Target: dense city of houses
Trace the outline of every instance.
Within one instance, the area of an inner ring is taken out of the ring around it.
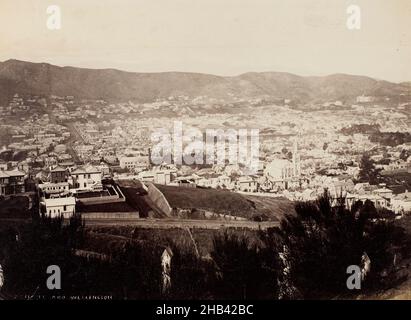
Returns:
[[[7,119],[1,127],[2,133],[7,132],[1,152],[4,156],[0,163],[0,195],[5,196],[33,191],[38,191],[41,211],[52,216],[62,215],[69,216],[75,212],[76,203],[97,197],[109,200],[124,198],[120,190],[109,184],[104,184],[105,180],[137,179],[144,182],[194,188],[214,188],[274,197],[285,197],[294,201],[316,199],[326,188],[335,200],[343,196],[349,206],[358,200],[364,201],[369,200],[379,207],[385,207],[397,213],[411,212],[411,192],[403,188],[390,189],[388,185],[373,185],[357,182],[361,155],[367,152],[382,172],[411,174],[411,156],[404,157],[402,152],[411,150],[411,142],[390,146],[383,146],[370,140],[369,135],[362,132],[342,133],[341,129],[363,124],[377,126],[381,132],[409,132],[409,123],[406,103],[391,108],[389,101],[379,106],[373,97],[359,96],[351,107],[337,112],[329,107],[343,107],[344,103],[340,101],[325,102],[320,109],[310,105],[310,112],[306,112],[289,106],[290,100],[285,99],[274,109],[255,99],[237,101],[228,103],[201,97],[191,99],[187,97],[171,97],[150,103],[139,104],[129,103],[111,104],[103,100],[94,101],[78,100],[71,96],[63,97],[52,96],[47,98],[37,96],[21,97],[16,94],[7,106],[0,106],[0,118]],[[170,127],[176,118],[193,127],[206,128],[224,126],[228,120],[233,127],[260,128],[260,159],[259,170],[251,174],[241,166],[233,164],[206,166],[177,166],[171,163],[155,166],[150,162],[150,129],[157,127]],[[259,108],[259,112],[247,109],[246,105]],[[173,112],[165,117],[162,112]],[[237,107],[237,112],[227,111]]]

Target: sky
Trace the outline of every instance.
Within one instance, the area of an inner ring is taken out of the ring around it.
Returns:
[[[247,72],[278,71],[306,75],[323,75],[341,73],[364,75],[395,82],[411,81],[411,0],[34,0],[0,0],[0,61],[15,59],[37,62],[46,62],[58,65],[94,68],[114,68],[128,71],[143,72],[183,71],[232,76]],[[58,5],[61,10],[61,30],[48,30],[46,23],[49,16],[46,11],[49,5]],[[361,30],[349,30],[346,25],[348,16],[347,7],[353,4],[361,8]]]

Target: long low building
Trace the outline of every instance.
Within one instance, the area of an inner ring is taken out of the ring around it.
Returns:
[[[60,198],[56,198],[42,199],[40,203],[40,211],[48,216],[52,218],[62,216],[65,218],[69,218],[75,214],[76,199],[73,197],[62,197]]]

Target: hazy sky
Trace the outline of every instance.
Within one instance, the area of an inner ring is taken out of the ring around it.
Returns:
[[[411,80],[411,0],[34,0],[0,0],[0,62],[12,58],[39,62],[95,68],[116,68],[131,71],[145,72],[178,71],[202,72],[224,75],[235,75],[250,71],[284,71],[304,75],[322,75],[336,73],[360,74],[397,82]],[[346,26],[347,15],[346,10],[350,4],[359,5],[362,11],[362,29],[357,31],[348,30]],[[46,28],[47,17],[46,8],[54,4],[59,5],[62,12],[62,29],[53,31]]]

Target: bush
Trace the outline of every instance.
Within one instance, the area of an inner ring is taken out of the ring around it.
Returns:
[[[225,232],[214,237],[214,250],[210,253],[216,265],[218,276],[215,284],[213,285],[215,297],[219,299],[273,299],[277,297],[277,278],[278,264],[277,255],[268,248],[262,245],[252,244],[248,238],[244,236],[240,236],[234,233]]]
[[[289,298],[328,298],[349,292],[346,286],[347,275],[346,270],[348,266],[353,265],[361,266],[362,256],[367,254],[371,261],[371,274],[367,277],[374,279],[363,284],[378,287],[381,272],[392,264],[392,248],[404,235],[397,232],[390,222],[372,220],[377,216],[377,211],[371,202],[367,202],[363,205],[359,203],[354,204],[351,210],[346,209],[344,205],[345,201],[341,198],[337,207],[332,207],[328,193],[326,193],[315,202],[300,203],[296,205],[296,215],[287,215],[281,225],[280,235],[282,240],[283,249],[281,253],[285,261],[284,265],[288,268],[285,281],[294,288],[288,288],[296,295]]]

